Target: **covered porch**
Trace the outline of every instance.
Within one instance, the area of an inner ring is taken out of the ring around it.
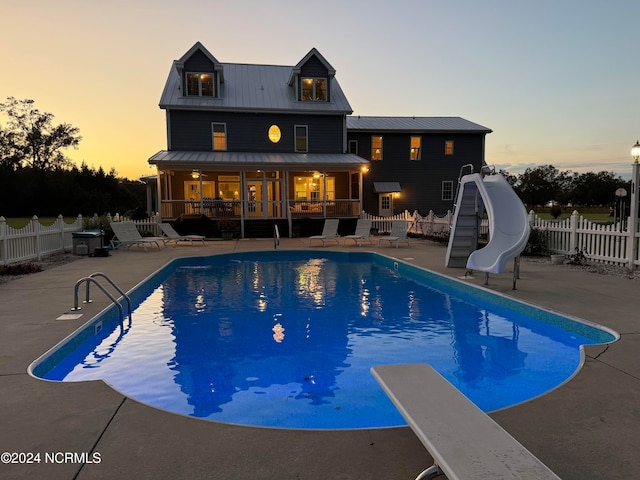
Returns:
[[[157,185],[159,212],[163,220],[172,221],[180,218],[202,216],[219,221],[233,220],[240,223],[241,237],[245,237],[245,222],[260,221],[287,222],[291,233],[293,220],[307,218],[354,218],[359,216],[362,209],[362,176],[369,162],[353,154],[282,154],[225,152],[186,152],[162,151],[150,158],[149,162],[158,168]]]

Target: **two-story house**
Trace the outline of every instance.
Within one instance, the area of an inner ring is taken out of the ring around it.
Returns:
[[[149,162],[158,168],[158,192],[161,217],[166,220],[202,215],[214,219],[237,219],[243,236],[254,236],[264,232],[264,225],[278,223],[283,235],[291,231],[296,220],[311,217],[357,218],[362,210],[362,173],[370,163],[361,157],[347,152],[346,117],[352,110],[335,77],[335,70],[317,50],[313,49],[294,66],[284,66],[220,63],[199,41],[181,58],[173,63],[159,105],[166,111],[168,149],[151,156]]]
[[[219,226],[233,221],[242,237],[262,236],[272,231],[275,223],[284,237],[302,229],[302,234],[321,227],[323,218],[340,218],[348,228],[363,211],[384,216],[404,210],[443,213],[451,208],[461,167],[469,163],[478,171],[484,161],[484,138],[491,130],[458,117],[438,118],[416,117],[353,117],[350,105],[335,76],[335,68],[314,48],[294,66],[221,63],[199,42],[172,65],[160,101],[160,108],[166,111],[167,149],[154,154],[148,161],[157,167],[157,206],[164,221],[202,217]]]

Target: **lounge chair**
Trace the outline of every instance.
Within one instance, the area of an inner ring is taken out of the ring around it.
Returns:
[[[409,239],[407,235],[407,221],[393,221],[390,235],[381,237],[378,245],[380,246],[383,241],[388,241],[390,247],[393,243],[398,248],[399,243],[403,242],[409,246]]]
[[[339,219],[326,219],[324,223],[323,230],[321,235],[314,235],[309,237],[309,246],[312,240],[321,240],[324,247],[326,247],[328,241],[335,241],[338,246],[339,244],[339,237],[337,232],[339,221]]]
[[[161,242],[164,247],[165,243],[165,239],[162,237],[142,237],[133,222],[111,222],[110,225],[114,233],[115,237],[111,240],[111,244],[114,249],[120,246],[129,247],[133,245],[142,245],[146,252],[146,244],[155,244],[159,250]],[[113,241],[117,238],[117,243]]]
[[[168,223],[159,223],[160,228],[166,237],[165,242],[173,242],[176,244],[181,241],[190,242],[192,246],[194,241],[202,242],[203,246],[205,245],[205,237],[200,235],[181,235]]]
[[[355,232],[354,234],[345,236],[344,239],[343,245],[346,245],[347,240],[353,240],[356,245],[360,246],[365,243],[367,243],[373,246],[373,238],[371,234],[372,221],[369,219],[358,219]]]

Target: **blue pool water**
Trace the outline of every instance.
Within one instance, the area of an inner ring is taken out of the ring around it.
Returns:
[[[274,251],[180,259],[160,271],[131,294],[135,307],[131,319],[121,324],[113,308],[32,366],[33,374],[49,380],[74,381],[102,379],[126,395],[153,406],[186,415],[238,424],[292,428],[327,429],[366,428],[406,424],[368,371],[372,365],[428,362],[483,410],[490,411],[531,399],[565,382],[579,367],[581,359],[580,345],[615,341],[610,332],[514,301],[373,253],[309,252]]]

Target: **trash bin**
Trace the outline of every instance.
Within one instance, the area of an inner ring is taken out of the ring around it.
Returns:
[[[104,232],[101,230],[85,230],[87,231],[73,232],[72,235],[73,253],[77,255],[93,255],[95,251],[103,246],[103,236]]]

